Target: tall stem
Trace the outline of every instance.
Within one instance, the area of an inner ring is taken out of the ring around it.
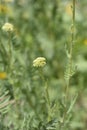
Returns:
[[[76,0],[72,0],[72,7],[71,5],[72,11],[72,18],[71,31],[71,40],[69,48],[68,64],[68,70],[67,75],[68,75],[66,88],[65,97],[65,110],[64,110],[62,123],[60,125],[60,130],[63,130],[65,125],[66,117],[67,119],[67,106],[66,108],[67,105],[69,92],[70,82],[72,76],[73,66],[73,47],[75,40],[75,4]]]
[[[71,9],[72,7],[72,19],[71,32],[71,41],[70,46],[69,55],[70,55],[68,60],[70,61],[68,61],[69,67],[69,75],[67,83],[66,94],[66,98],[68,95],[68,90],[70,85],[70,81],[72,74],[72,68],[73,70],[72,66],[72,62],[73,58],[72,60],[73,56],[73,47],[75,40],[75,4],[76,0],[72,0],[74,1],[71,3],[73,3]]]
[[[11,33],[9,32],[8,36],[9,34],[8,44],[8,66],[7,71],[9,72],[11,68],[11,63],[12,53],[11,40]]]

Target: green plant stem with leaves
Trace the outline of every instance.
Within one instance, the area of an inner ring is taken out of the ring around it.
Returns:
[[[68,52],[68,72],[67,70],[66,75],[68,75],[68,77],[66,81],[66,85],[65,98],[65,110],[64,111],[62,120],[60,124],[60,130],[63,130],[65,126],[65,123],[68,117],[68,110],[70,113],[71,109],[71,108],[74,104],[76,100],[77,95],[76,95],[71,103],[69,100],[69,94],[70,82],[71,78],[73,75],[73,48],[75,41],[75,4],[76,0],[72,0],[72,7],[71,5],[72,13],[72,17],[71,32],[71,40]],[[68,109],[68,106],[68,102],[70,102],[70,105]]]
[[[7,71],[9,72],[11,68],[11,63],[12,51],[11,38],[11,32],[8,33],[8,39],[9,37],[8,42],[8,66]]]
[[[75,4],[76,0],[73,0],[73,3],[71,7],[72,9],[72,19],[71,32],[71,40],[70,45],[69,49],[70,47],[69,52],[68,62],[69,66],[68,64],[69,69],[68,67],[69,71],[68,74],[69,72],[68,76],[69,76],[67,81],[66,94],[66,100],[67,100],[69,92],[67,91],[69,91],[71,76],[72,78],[73,65],[72,67],[73,61],[73,46],[75,42]]]
[[[51,113],[52,115],[51,111],[51,107],[50,109],[51,103],[48,90],[48,85],[46,80],[43,74],[43,72],[42,68],[39,68],[39,72],[40,76],[41,79],[44,84],[44,88],[45,98],[47,103],[48,109],[48,119],[46,120],[50,121],[51,119]]]

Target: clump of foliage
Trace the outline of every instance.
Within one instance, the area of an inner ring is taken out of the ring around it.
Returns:
[[[52,0],[1,0],[0,3],[0,129],[3,130],[68,130],[66,129],[75,130],[86,130],[87,128],[86,122],[87,118],[86,115],[86,111],[87,107],[86,102],[87,97],[86,94],[87,88],[86,90],[87,80],[86,82],[87,74],[87,48],[86,25],[87,27],[86,18],[86,0],[82,1],[76,0]]]

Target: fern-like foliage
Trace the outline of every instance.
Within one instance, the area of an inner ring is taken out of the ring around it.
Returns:
[[[5,93],[0,95],[0,113],[3,114],[7,113],[9,109],[10,105],[14,103],[14,100],[10,100],[10,96],[7,94],[10,92],[6,91]]]
[[[76,71],[76,66],[74,62],[73,61],[71,66],[70,62],[68,62],[66,66],[65,71],[64,77],[67,82],[75,73]]]

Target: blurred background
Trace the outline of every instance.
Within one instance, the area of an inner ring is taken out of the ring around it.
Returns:
[[[66,49],[65,45],[69,46],[71,39],[71,35],[72,13],[71,7],[72,3],[72,0],[1,0],[0,7],[0,34],[3,44],[6,49],[8,36],[2,32],[1,28],[5,22],[13,23],[15,30],[14,35],[12,38],[12,44],[13,48],[12,55],[12,70],[10,70],[8,78],[0,81],[1,92],[8,90],[11,98],[16,100],[16,102],[11,110],[10,110],[5,119],[5,125],[9,125],[9,128],[17,130],[21,125],[23,121],[25,115],[30,115],[33,120],[33,116],[39,117],[43,120],[45,120],[47,116],[47,106],[45,103],[43,88],[44,84],[39,74],[39,70],[32,67],[34,59],[41,56],[45,57],[47,62],[46,66],[43,69],[43,74],[48,85],[49,94],[51,102],[60,102],[64,94],[65,85],[64,74],[67,62]],[[77,66],[77,70],[71,81],[69,91],[70,95],[75,95],[73,94],[78,93],[78,97],[72,111],[72,117],[70,122],[68,128],[72,130],[87,130],[87,0],[76,0],[76,19],[75,23],[76,31],[75,29],[76,35],[76,39],[73,51],[73,57],[74,61]],[[58,105],[58,113],[56,108],[56,114],[57,119],[61,115],[62,109],[60,113],[60,108]],[[4,70],[3,69],[3,65],[5,62],[0,65],[0,71]],[[5,57],[6,59],[6,54]]]

